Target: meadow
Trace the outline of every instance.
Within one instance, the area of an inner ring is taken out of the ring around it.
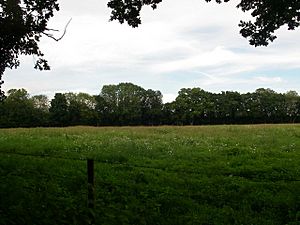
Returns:
[[[12,129],[0,129],[0,225],[25,224],[91,224],[89,213],[94,215],[96,224],[118,225],[122,224],[177,225],[200,224],[225,225],[300,225],[300,125],[242,125],[240,126],[190,126],[178,127],[174,126],[152,127],[88,127]],[[86,158],[95,159],[95,209],[91,212],[87,207],[87,187]]]

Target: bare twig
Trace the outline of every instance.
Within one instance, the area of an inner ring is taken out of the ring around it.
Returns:
[[[47,31],[53,31],[58,32],[60,31],[56,29],[46,28]]]
[[[48,37],[56,41],[59,41],[65,36],[67,28],[69,25],[72,19],[73,18],[71,18],[66,25],[64,29],[64,31],[61,37],[57,38],[54,37],[53,34],[51,34],[43,32],[42,33]],[[51,29],[47,29],[47,30],[52,31],[59,31],[57,30]]]

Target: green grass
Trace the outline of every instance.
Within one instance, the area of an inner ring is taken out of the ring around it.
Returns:
[[[292,225],[300,224],[300,125],[255,125],[253,126],[211,126],[189,127],[113,127],[99,128],[87,127],[16,129],[0,129],[0,224],[88,224],[89,220],[86,200],[87,192],[86,163],[84,159],[95,158],[96,194],[96,206],[95,210],[96,224],[143,224],[156,225],[215,224],[258,225],[262,224],[279,225],[285,224]]]

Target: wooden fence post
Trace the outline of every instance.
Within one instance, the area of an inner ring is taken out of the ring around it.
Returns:
[[[95,224],[95,217],[94,213],[95,203],[95,192],[94,194],[95,186],[94,169],[94,160],[92,159],[88,159],[87,162],[88,188],[88,202],[89,214],[90,224],[93,225]]]

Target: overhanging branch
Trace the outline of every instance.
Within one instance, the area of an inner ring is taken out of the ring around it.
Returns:
[[[69,25],[72,19],[73,18],[71,18],[66,25],[64,29],[64,31],[61,37],[57,38],[55,38],[53,34],[45,33],[47,32],[42,32],[43,34],[52,39],[58,42],[59,41],[65,36],[67,28]],[[46,29],[49,31],[57,31],[59,30],[51,29]]]

